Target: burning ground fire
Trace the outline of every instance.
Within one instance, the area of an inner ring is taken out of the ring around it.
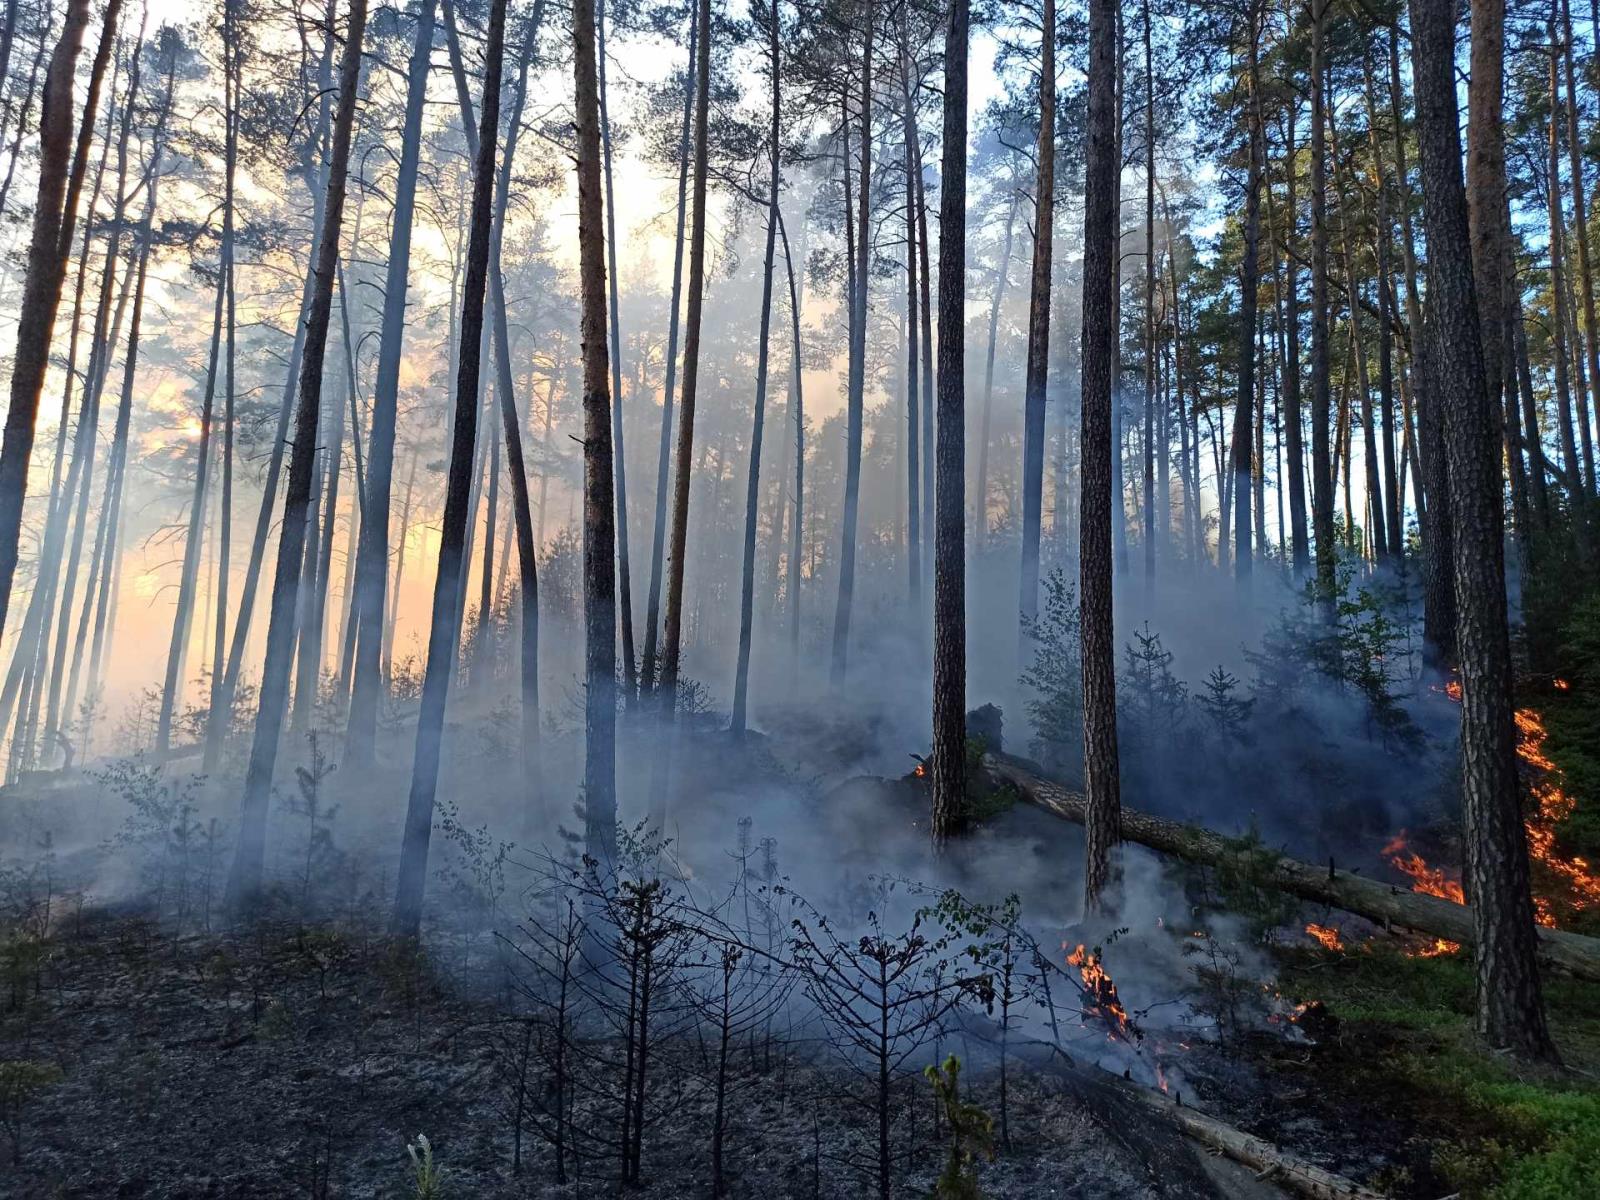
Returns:
[[[1558,908],[1574,913],[1600,906],[1600,874],[1582,857],[1561,855],[1556,846],[1556,827],[1572,813],[1576,801],[1566,792],[1561,774],[1544,748],[1549,735],[1542,715],[1531,707],[1515,711],[1518,759],[1535,777],[1530,789],[1534,801],[1524,821],[1531,862],[1538,882],[1540,875],[1553,895],[1534,896],[1535,917],[1540,926],[1555,927]],[[1455,872],[1432,866],[1408,844],[1408,833],[1402,829],[1380,852],[1389,864],[1411,880],[1411,890],[1462,904],[1466,902],[1463,884]],[[1343,950],[1343,941],[1337,930],[1314,924],[1305,927],[1306,935],[1330,951]],[[1410,952],[1416,957],[1434,957],[1459,950],[1459,944],[1436,937]],[[1457,703],[1462,695],[1460,681],[1452,680],[1441,690]],[[1553,685],[1558,692],[1570,690],[1567,681],[1555,678]]]

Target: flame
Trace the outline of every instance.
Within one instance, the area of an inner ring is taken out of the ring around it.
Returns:
[[[927,777],[928,773],[927,765],[925,761],[919,760],[913,772],[914,777],[921,778]]]
[[[1087,998],[1084,1009],[1085,1015],[1094,1015],[1104,1020],[1110,1028],[1110,1038],[1138,1039],[1139,1034],[1119,996],[1116,985],[1104,967],[1100,948],[1089,950],[1081,943],[1067,955],[1067,963],[1078,970]]]
[[[1436,938],[1409,953],[1411,957],[1422,958],[1432,958],[1454,953],[1460,950],[1460,944],[1441,938]]]
[[[1305,927],[1306,934],[1320,944],[1324,949],[1334,952],[1340,952],[1345,948],[1341,935],[1337,929],[1313,923]]]
[[[1570,690],[1570,683],[1562,678],[1554,678],[1552,681],[1554,687],[1560,691],[1566,691]]]
[[[1453,877],[1445,869],[1430,867],[1419,854],[1409,849],[1406,830],[1402,830],[1380,851],[1393,867],[1412,880],[1412,891],[1442,898],[1458,904],[1465,904],[1464,889],[1459,879]]]
[[[1565,782],[1544,748],[1549,733],[1540,714],[1529,707],[1515,712],[1518,739],[1517,752],[1521,761],[1541,774],[1531,789],[1535,803],[1524,820],[1530,857],[1538,872],[1562,885],[1559,902],[1576,913],[1600,905],[1600,876],[1583,857],[1562,855],[1556,848],[1556,827],[1572,813],[1576,801],[1564,789]],[[1556,924],[1555,904],[1549,896],[1535,897],[1536,921],[1551,928]],[[1559,690],[1567,690],[1566,681],[1557,679],[1554,683]]]
[[[1520,708],[1514,714],[1518,759],[1537,776],[1531,787],[1533,803],[1524,821],[1529,853],[1538,882],[1545,882],[1550,894],[1534,896],[1535,921],[1543,927],[1556,927],[1558,908],[1577,913],[1600,906],[1600,875],[1583,857],[1562,855],[1556,845],[1556,827],[1572,814],[1576,801],[1564,789],[1564,779],[1544,747],[1549,735],[1542,715],[1532,708]],[[1449,870],[1433,867],[1408,846],[1404,829],[1382,849],[1382,855],[1396,869],[1411,879],[1412,890],[1465,904],[1465,896],[1460,879]],[[1416,953],[1423,958],[1454,952],[1460,946],[1444,939],[1439,939]],[[1452,680],[1445,689],[1452,699],[1460,700],[1460,682]],[[1568,682],[1559,678],[1552,681],[1558,691],[1570,690]]]

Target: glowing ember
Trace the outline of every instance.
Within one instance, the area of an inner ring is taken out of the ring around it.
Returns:
[[[1432,958],[1454,953],[1460,950],[1460,944],[1441,938],[1436,938],[1411,952],[1411,957],[1424,958]]]
[[[1337,929],[1313,923],[1305,927],[1306,934],[1320,944],[1324,949],[1335,952],[1343,951],[1344,945],[1341,935]]]
[[[1100,948],[1089,950],[1081,943],[1067,955],[1067,963],[1078,970],[1087,996],[1084,1013],[1102,1018],[1109,1027],[1111,1038],[1137,1039],[1141,1036],[1121,1000],[1114,982],[1103,966]]]

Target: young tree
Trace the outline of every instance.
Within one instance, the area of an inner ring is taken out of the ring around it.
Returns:
[[[315,455],[325,354],[337,264],[368,0],[351,0],[348,12],[322,222],[313,271],[315,281],[306,320],[288,485],[282,522],[256,722],[242,800],[239,836],[227,888],[227,904],[236,910],[252,902],[262,884],[271,785],[286,711]]]
[[[1411,0],[1413,62],[1425,216],[1429,243],[1428,297],[1433,344],[1430,379],[1448,457],[1462,701],[1461,734],[1468,884],[1472,898],[1476,939],[1477,1027],[1490,1046],[1551,1060],[1557,1056],[1545,1020],[1535,953],[1536,941],[1515,748],[1503,552],[1503,516],[1498,424],[1491,410],[1473,276],[1466,192],[1463,184],[1454,63],[1455,8],[1445,0]]]
[[[491,0],[486,51],[482,111],[474,166],[467,265],[462,297],[461,335],[446,499],[411,782],[390,932],[413,940],[419,933],[443,737],[445,707],[460,638],[460,594],[466,567],[464,552],[470,489],[476,449],[480,376],[495,183],[495,151],[498,135],[506,0]]]
[[[1112,415],[1113,363],[1115,356],[1112,292],[1117,241],[1116,220],[1119,165],[1115,154],[1116,0],[1091,0],[1089,11],[1088,110],[1085,139],[1086,149],[1082,362],[1082,419],[1080,545],[1080,632],[1083,681],[1086,824],[1085,908],[1092,912],[1112,903],[1113,853],[1120,836],[1120,790],[1116,722],[1115,652],[1112,605]]]
[[[933,659],[932,836],[937,847],[959,830],[965,798],[966,772],[966,674],[964,493],[965,369],[964,338],[965,309],[968,39],[970,14],[968,0],[951,0],[946,32],[942,183],[940,210],[937,458],[936,463]]]

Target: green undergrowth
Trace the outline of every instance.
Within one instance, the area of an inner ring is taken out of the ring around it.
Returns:
[[[1331,1063],[1370,1103],[1391,1103],[1414,1116],[1430,1139],[1432,1167],[1464,1200],[1564,1200],[1593,1195],[1600,1176],[1600,988],[1570,979],[1546,978],[1545,992],[1553,1031],[1566,1065],[1564,1071],[1531,1065],[1485,1050],[1473,1035],[1473,967],[1464,954],[1412,959],[1390,944],[1376,942],[1344,953],[1295,952],[1280,977],[1286,993],[1322,1000],[1341,1025],[1336,1043],[1325,1047]]]

